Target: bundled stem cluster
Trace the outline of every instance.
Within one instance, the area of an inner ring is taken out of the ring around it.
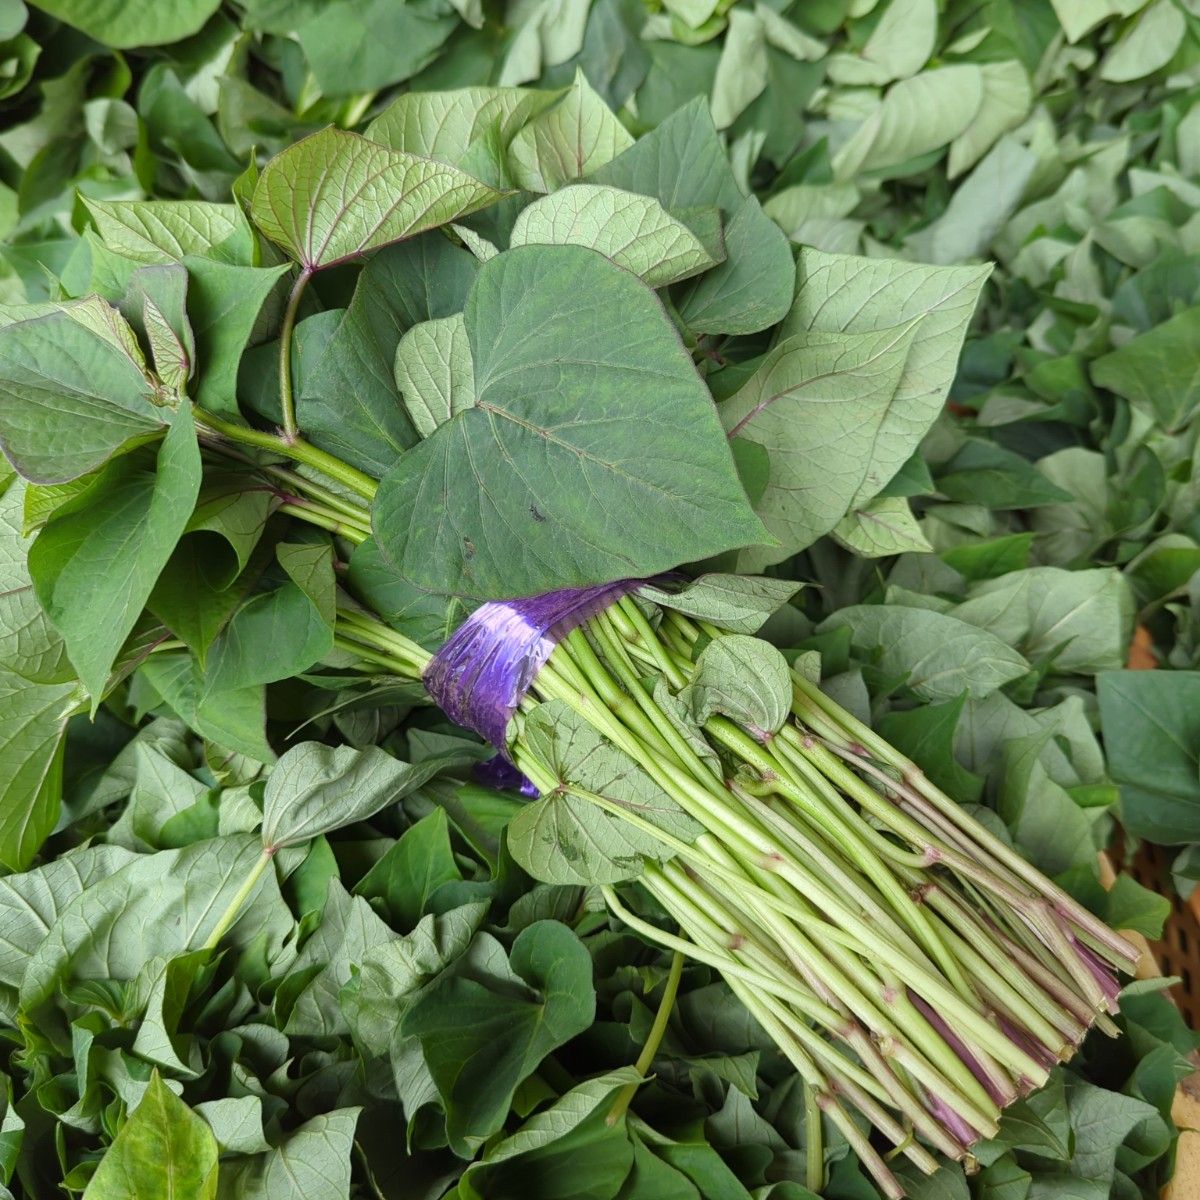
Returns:
[[[627,596],[565,636],[537,677],[509,729],[511,758],[543,793],[566,790],[663,842],[663,862],[648,862],[638,881],[655,905],[603,890],[612,912],[646,938],[716,968],[801,1075],[813,1109],[837,1127],[888,1196],[901,1197],[904,1189],[864,1127],[870,1126],[924,1172],[937,1169],[930,1148],[963,1160],[976,1140],[995,1135],[1003,1106],[1046,1081],[1050,1066],[1071,1056],[1093,1023],[1112,1033],[1119,971],[1133,969],[1137,952],[930,782],[916,766],[794,671],[790,718],[773,735],[712,715],[701,731],[713,755],[702,756],[655,700],[659,683],[678,693],[691,682],[700,650],[726,632],[666,609],[654,621]],[[691,843],[675,837],[632,807],[566,783],[533,752],[523,733],[525,715],[542,701],[562,701],[629,757],[704,830]],[[405,678],[420,679],[430,657],[424,649],[359,609],[339,609],[338,647]],[[344,500],[309,491],[289,511],[359,542],[365,535],[365,516]],[[813,1186],[820,1186],[819,1120],[812,1120],[808,1150]]]

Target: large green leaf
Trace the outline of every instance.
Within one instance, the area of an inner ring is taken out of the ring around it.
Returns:
[[[500,255],[482,266],[465,312],[475,365],[476,405],[445,424],[406,456],[382,483],[373,513],[375,535],[385,556],[409,579],[432,590],[488,597],[527,595],[553,588],[648,574],[764,538],[738,482],[708,394],[657,300],[643,284],[593,251],[573,246],[527,246]],[[694,487],[697,474],[707,481],[702,491]]]
[[[732,214],[725,230],[725,260],[684,289],[678,301],[678,311],[689,328],[696,333],[746,334],[763,330],[783,319],[789,309],[796,280],[796,270],[786,236],[763,211],[756,197],[747,197]]]
[[[459,1188],[464,1198],[508,1193],[506,1187],[534,1177],[547,1193],[558,1183],[586,1195],[603,1195],[621,1184],[629,1168],[630,1142],[622,1125],[601,1125],[597,1116],[606,1103],[621,1087],[643,1081],[635,1067],[622,1067],[576,1085],[547,1108],[534,1114],[514,1133],[496,1142],[479,1161],[469,1167]],[[659,1200],[679,1200],[668,1193],[658,1192]]]
[[[103,464],[111,456],[161,435],[168,414],[153,404],[154,387],[140,366],[123,347],[62,311],[0,328],[0,448],[24,477],[40,484],[72,480]]]
[[[900,465],[884,434],[916,335],[916,322],[870,332],[838,333],[798,333],[779,344],[740,390],[720,406],[721,419],[730,437],[763,446],[770,459],[766,485],[754,508],[779,544],[775,547],[755,547],[739,555],[739,565],[750,570],[781,561],[833,529],[860,496],[873,497]]]
[[[979,110],[964,131],[951,142],[947,170],[951,180],[976,163],[1003,134],[1018,125],[1027,115],[1033,99],[1029,77],[1020,62],[1010,61],[981,64],[983,95]],[[1003,180],[1002,194],[1012,189],[1007,180]],[[1015,205],[1023,187],[1023,183],[1011,202]],[[953,261],[947,257],[938,261]]]
[[[740,207],[745,197],[738,184],[704,98],[697,98],[686,104],[612,161],[589,174],[589,182],[600,183],[654,197],[669,211],[676,213],[703,206],[715,206],[730,214]]]
[[[1200,842],[1200,672],[1116,671],[1099,675],[1097,685],[1105,750],[1113,779],[1121,786],[1121,822],[1133,835],[1169,845]]]
[[[1053,670],[1067,673],[1090,674],[1123,666],[1133,631],[1134,599],[1127,580],[1115,568],[1069,571],[1054,567],[1041,567],[1015,572],[974,586],[967,600],[950,611],[952,616],[988,630],[1035,662],[1051,661]]]
[[[49,1001],[66,981],[135,980],[151,960],[202,948],[245,883],[261,853],[260,839],[251,834],[240,834],[198,842],[182,849],[141,856],[85,889],[63,908],[28,963],[21,985],[22,1004],[32,1011]],[[228,945],[243,945],[265,934],[278,945],[293,924],[271,872],[259,877],[237,922],[224,936]]]
[[[255,595],[234,614],[213,645],[207,664],[208,687],[214,690],[234,690],[272,682],[298,674],[326,656],[333,649],[335,600],[332,548],[327,545],[306,543],[298,545],[279,544],[275,552],[288,579],[275,589]]]
[[[202,737],[225,749],[235,751],[257,762],[270,762],[275,757],[265,737],[265,694],[261,685],[231,690],[211,690],[194,659],[188,654],[160,654],[152,656],[142,668],[142,674],[179,718]]]
[[[295,960],[277,1007],[288,1034],[303,1037],[333,1037],[347,1035],[349,1024],[339,1002],[339,992],[352,978],[357,965],[374,949],[385,946],[394,939],[394,933],[363,898],[350,896],[336,876],[328,882],[320,914],[320,923]],[[300,990],[292,999],[296,986]]]
[[[84,1191],[85,1200],[162,1200],[169,1197],[181,1200],[216,1200],[219,1146],[208,1124],[170,1090],[155,1070],[141,1101],[118,1132]]]
[[[502,1126],[517,1086],[530,1075],[547,1054],[590,1026],[595,1012],[591,959],[573,931],[555,921],[540,921],[524,929],[513,942],[507,965],[509,978],[487,975],[476,978],[461,972],[443,974],[402,1017],[403,1031],[420,1039],[426,1061],[443,1101],[450,1147],[466,1158]]]
[[[92,0],[38,0],[36,7],[79,29],[98,42],[117,49],[173,43],[196,33],[219,7],[219,0]]]
[[[433,60],[458,23],[453,10],[439,0],[412,0],[399,6],[389,0],[324,0],[313,17],[299,25],[298,37],[323,96],[356,96],[412,77]]]
[[[768,76],[767,46],[762,22],[757,15],[743,7],[733,9],[729,15],[729,26],[713,81],[711,104],[714,122],[719,129],[727,129],[766,87]]]
[[[937,490],[954,501],[984,505],[992,509],[1028,509],[1072,500],[1071,494],[1052,483],[1027,459],[989,441],[973,438],[964,441],[952,457],[938,467]]]
[[[222,1186],[226,1194],[245,1200],[290,1200],[301,1195],[307,1200],[344,1200],[350,1190],[354,1137],[360,1108],[339,1108],[312,1118],[289,1133],[278,1146],[266,1153],[222,1167]]]
[[[683,291],[679,308],[693,332],[742,333],[759,331],[780,320],[787,311],[796,272],[786,238],[762,210],[757,198],[745,196],[738,184],[706,103],[700,99],[691,101],[609,163],[588,175],[590,181],[657,198],[664,208],[685,222],[707,246],[704,214],[712,207],[719,208],[725,218],[725,260]]]
[[[401,95],[366,127],[365,136],[394,149],[462,166],[472,147],[482,139],[493,135],[504,149],[522,127],[561,96],[559,92],[509,87],[469,87],[441,92],[414,91]]]
[[[466,950],[486,915],[489,902],[481,901],[460,906],[442,915],[425,914],[411,933],[379,943],[367,950],[358,964],[355,975],[339,994],[340,1007],[347,1014],[359,1044],[378,1054],[387,1054],[395,1042],[404,1037],[397,1030],[398,1019],[427,983],[437,976]]]
[[[892,404],[877,434],[875,457],[877,470],[856,495],[855,502],[867,500],[908,460],[940,412],[955,375],[959,351],[990,266],[934,267],[894,260],[824,253],[807,247],[800,250],[797,266],[797,295],[780,333],[786,337],[805,330],[820,333],[868,333],[915,321],[917,325]]]
[[[87,496],[63,511],[44,529],[30,552],[29,563],[42,606],[63,636],[70,659],[97,706],[117,655],[140,615],[158,577],[190,519],[199,490],[201,463],[189,404],[179,408],[158,453],[155,471],[132,459],[115,463],[111,479],[96,496]]]
[[[926,64],[936,44],[938,19],[936,0],[891,0],[862,50],[862,57],[882,70],[884,77],[876,82],[884,82],[913,75]]]
[[[960,63],[928,71],[894,84],[878,106],[834,156],[833,169],[837,180],[852,179],[855,175],[894,166],[944,146],[962,134],[978,113],[983,102],[984,88],[981,67],[972,63]]]
[[[295,257],[308,272],[361,256],[371,250],[442,225],[495,201],[500,193],[450,165],[389,149],[353,133],[329,129],[305,138],[271,160],[264,169],[254,192],[251,212],[261,231]]]
[[[262,268],[235,265],[201,257],[190,256],[183,261],[189,272],[188,311],[196,342],[198,373],[194,394],[196,403],[219,413],[237,416],[236,388],[240,360],[269,296],[289,269],[287,264]]]
[[[607,163],[633,144],[633,138],[591,86],[581,70],[576,73],[573,84],[556,104],[540,113],[516,133],[509,146],[509,162],[516,185],[528,191],[550,192],[573,180],[581,178]]]
[[[440,425],[475,403],[474,367],[464,318],[461,313],[453,316],[426,321],[414,326],[403,335],[397,347],[395,366],[396,382],[402,396],[405,410],[417,432],[426,438]]]
[[[462,875],[456,863],[450,840],[448,819],[444,809],[436,808],[405,831],[355,887],[355,894],[382,904],[393,926],[406,931],[414,930],[427,912],[431,899],[442,885],[462,880]]]
[[[62,910],[91,884],[112,874],[136,858],[132,852],[117,846],[94,845],[76,849],[32,870],[10,875],[0,881],[0,911],[5,932],[0,944],[0,982],[10,987],[19,987],[27,964]]]
[[[1142,78],[1167,66],[1172,60],[1185,36],[1187,28],[1186,18],[1178,6],[1170,0],[1157,0],[1143,11],[1107,53],[1100,68],[1100,78],[1114,83],[1128,83]]]

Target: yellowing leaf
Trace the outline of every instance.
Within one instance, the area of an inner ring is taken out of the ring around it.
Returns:
[[[169,1197],[190,1200],[216,1200],[219,1147],[208,1125],[166,1086],[156,1071],[138,1104],[109,1147],[84,1192],[84,1200],[162,1200]]]

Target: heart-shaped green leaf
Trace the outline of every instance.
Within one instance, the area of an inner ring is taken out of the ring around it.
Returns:
[[[592,250],[574,246],[528,246],[511,250],[482,265],[464,314],[475,365],[476,405],[447,422],[405,456],[381,484],[373,515],[376,537],[386,558],[417,585],[441,592],[504,597],[653,573],[767,538],[746,499],[708,393],[658,300],[639,280]]]
[[[266,165],[255,189],[251,209],[254,221],[266,236],[279,244],[309,272],[341,262],[467,215],[498,199],[501,193],[448,164],[389,149],[359,135],[330,128],[307,137],[276,156]]]

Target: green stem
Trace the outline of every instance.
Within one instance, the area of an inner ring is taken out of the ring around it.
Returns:
[[[238,444],[256,447],[310,466],[369,501],[373,499],[378,485],[371,477],[330,454],[298,438],[288,440],[281,436],[230,421],[199,407],[195,407],[193,413],[195,421],[206,429]]]
[[[378,91],[369,91],[347,99],[341,115],[340,123],[344,129],[352,129],[359,124],[368,111],[378,95]]]
[[[635,1070],[644,1079],[648,1074],[666,1031],[675,1001],[682,973],[684,954],[677,949],[673,954],[663,994],[650,1031],[635,1065]],[[638,1082],[630,1082],[620,1090],[606,1119],[607,1125],[612,1126],[625,1114],[639,1087]]]
[[[233,898],[201,948],[210,951],[217,947],[221,940],[240,915],[242,908],[253,892],[265,870],[271,862],[274,854],[274,848],[265,848],[255,863],[246,879]]]
[[[280,334],[279,362],[280,394],[284,439],[288,442],[296,441],[299,433],[296,416],[292,374],[291,352],[295,322],[300,301],[313,272],[311,267],[305,266],[300,272],[293,285],[284,311]]]
[[[419,683],[422,674],[432,657],[423,647],[375,619],[352,609],[342,607],[337,610],[337,619],[343,629],[357,640],[372,646],[381,652],[392,655],[398,667],[403,667],[397,674],[409,674]]]
[[[275,465],[256,465],[258,470],[272,479],[284,483],[292,494],[313,500],[345,517],[350,523],[360,526],[366,533],[370,533],[370,510],[343,497],[301,474]]]
[[[1080,905],[1060,887],[1044,877],[1040,871],[985,827],[971,819],[956,802],[931,783],[917,765],[898,752],[865,725],[843,710],[811,684],[793,676],[795,695],[831,718],[878,761],[896,770],[908,787],[976,841],[979,847],[1041,893],[1069,919],[1098,939],[1114,962],[1131,971],[1135,967],[1140,953]]]
[[[806,1081],[802,1081],[805,1112],[805,1161],[806,1186],[815,1194],[819,1193],[824,1183],[822,1116],[820,1108],[816,1103],[815,1094],[811,1085]]]
[[[292,516],[339,536],[358,545],[366,541],[370,535],[357,524],[349,523],[343,515],[326,510],[321,506],[312,502],[304,501],[299,503],[285,502],[280,505],[278,511]]]
[[[407,676],[406,664],[399,661],[394,654],[353,640],[353,630],[335,631],[334,644],[337,648],[383,668],[395,675]]]

